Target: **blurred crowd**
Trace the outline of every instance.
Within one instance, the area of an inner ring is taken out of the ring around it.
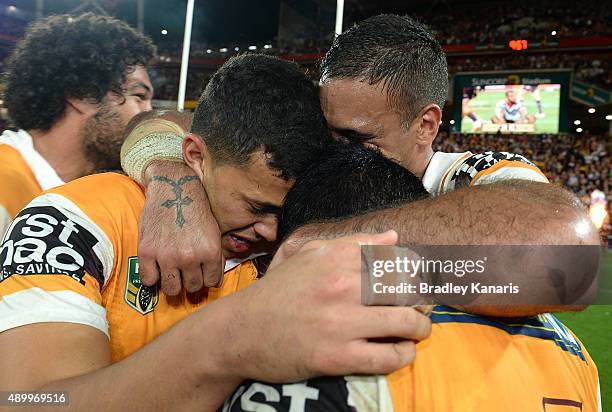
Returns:
[[[587,132],[579,134],[559,135],[544,134],[538,135],[514,134],[510,135],[492,134],[451,134],[441,131],[434,145],[434,150],[449,152],[455,152],[470,151],[474,152],[495,151],[509,152],[521,154],[536,164],[545,174],[552,183],[560,184],[575,193],[583,202],[586,206],[590,206],[592,191],[599,191],[606,195],[608,215],[610,215],[610,195],[612,187],[612,162],[609,155],[612,149],[612,143],[608,134],[601,136],[591,135]],[[607,236],[612,234],[609,218],[602,228],[602,235]]]
[[[491,8],[478,5],[456,7],[446,13],[437,13],[436,17],[430,18],[423,16],[423,20],[429,24],[436,31],[439,41],[443,44],[474,44],[479,45],[504,44],[513,39],[526,39],[536,42],[553,42],[562,38],[603,36],[612,34],[612,30],[609,23],[610,7],[606,7],[605,2],[597,2],[541,1],[536,3],[523,1],[495,4],[495,13],[491,13]]]
[[[597,85],[607,90],[612,89],[612,74],[609,56],[596,54],[574,53],[556,53],[526,54],[517,54],[505,56],[488,55],[465,57],[449,56],[449,71],[451,75],[458,72],[507,70],[522,69],[573,69],[575,79],[591,84]]]
[[[161,65],[149,70],[150,77],[155,90],[154,99],[159,100],[177,100],[179,83],[180,70],[178,66],[172,65]],[[188,72],[186,94],[186,100],[198,100],[201,93],[210,78],[214,72],[214,69],[190,69]]]
[[[449,66],[449,73],[452,77],[457,72],[525,69],[569,69],[574,71],[574,78],[589,84],[593,84],[608,90],[612,89],[612,72],[610,68],[610,59],[604,55],[556,53],[548,53],[544,54],[533,54],[504,56],[488,55],[465,57],[450,56],[448,60]],[[151,71],[151,76],[155,86],[155,99],[168,100],[175,100],[178,94],[179,72],[179,66],[177,62],[171,63],[161,63]],[[203,88],[214,71],[214,67],[206,68],[192,65],[188,73],[187,100],[198,100],[199,92]],[[317,61],[304,64],[304,68],[313,80],[318,79]]]
[[[506,45],[510,39],[523,39],[543,44],[556,42],[564,38],[574,38],[608,36],[612,35],[612,27],[609,23],[612,8],[606,7],[605,2],[578,2],[566,0],[542,0],[534,3],[526,0],[520,0],[510,3],[499,2],[495,4],[496,13],[492,14],[489,6],[485,7],[481,4],[465,5],[452,8],[441,3],[425,14],[416,15],[429,25],[443,45],[472,44],[479,46]],[[451,74],[462,71],[569,68],[574,70],[575,78],[608,89],[612,88],[612,75],[609,58],[584,54],[554,52],[537,54],[487,55],[467,57],[449,56],[449,67]],[[330,27],[328,31],[320,28],[315,32],[288,40],[271,39],[267,44],[272,48],[264,49],[264,44],[257,44],[257,51],[275,54],[322,54],[328,49],[334,37]],[[232,45],[214,45],[195,41],[191,46],[191,56],[195,58],[204,57],[222,59],[247,50],[250,44]],[[176,96],[178,88],[178,67],[160,70],[162,79],[167,79],[160,82],[157,95],[161,99],[170,99]],[[168,63],[178,66],[182,46],[171,42],[157,43],[161,64]],[[26,22],[8,16],[2,16],[0,35],[19,38],[23,33]],[[190,74],[190,85],[203,84],[210,75],[207,71],[195,69]],[[345,25],[350,25],[352,20],[359,20],[366,16],[352,15],[347,11]],[[228,47],[227,51],[219,52],[224,47]],[[197,95],[188,97],[196,100]]]

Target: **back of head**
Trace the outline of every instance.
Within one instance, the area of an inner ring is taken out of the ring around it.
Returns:
[[[301,176],[286,196],[278,228],[278,238],[282,240],[298,228],[306,224],[341,219],[425,198],[429,195],[419,179],[408,170],[392,160],[385,157],[378,151],[351,144],[338,144],[324,154],[323,158]]]
[[[4,100],[10,117],[18,128],[48,130],[64,115],[68,98],[86,99],[99,104],[109,92],[123,96],[123,84],[129,71],[139,64],[145,66],[155,57],[155,48],[150,40],[125,23],[107,16],[86,13],[78,16],[58,15],[39,20],[28,27],[25,38],[18,43],[16,49],[6,61],[4,79],[5,85]]]
[[[448,72],[446,58],[440,45],[424,25],[407,16],[384,14],[368,18],[336,37],[330,49],[325,56],[320,67],[322,82],[335,79],[350,78],[362,79],[370,84],[383,83],[387,90],[390,106],[399,112],[405,121],[412,121],[421,109],[432,103],[443,108],[448,91]]]
[[[268,157],[268,165],[285,179],[294,178],[310,165],[316,152],[332,142],[330,134],[320,106],[317,86],[305,76],[296,64],[265,55],[247,54],[231,58],[212,76],[199,101],[193,119],[192,132],[199,135],[205,142],[214,162],[245,165],[256,151],[263,150]]]

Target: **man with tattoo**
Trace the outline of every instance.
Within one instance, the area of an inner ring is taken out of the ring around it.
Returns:
[[[282,245],[277,258],[291,255],[307,240],[332,237],[345,234],[393,229],[399,233],[399,243],[491,245],[495,244],[582,245],[598,245],[597,232],[577,199],[564,189],[547,183],[547,179],[537,167],[521,155],[501,152],[469,153],[433,153],[432,144],[437,134],[448,88],[447,64],[442,48],[424,26],[408,17],[381,15],[366,19],[337,37],[321,64],[320,99],[327,122],[336,140],[376,146],[388,157],[395,159],[421,179],[425,187],[435,197],[413,204],[410,208],[398,207],[332,223],[305,226],[295,233]],[[142,217],[139,253],[142,283],[153,286],[161,278],[162,289],[170,294],[176,294],[183,287],[193,290],[202,285],[215,284],[221,275],[218,253],[220,242],[219,230],[211,219],[206,194],[190,190],[194,202],[187,209],[186,224],[179,231],[164,223],[174,219],[174,214],[158,206],[168,194],[160,192],[160,183],[146,181],[153,174],[171,174],[177,178],[187,173],[188,167],[176,165],[183,159],[176,155],[181,137],[166,132],[163,141],[156,140],[156,153],[130,149],[148,144],[149,138],[143,134],[141,143],[130,143],[121,162],[130,176],[143,179],[147,187],[147,204]],[[542,257],[542,265],[523,275],[534,291],[533,301],[552,302],[556,283],[545,268],[554,266],[554,257]],[[543,313],[545,307],[505,306],[478,308],[490,315],[510,316]],[[510,294],[497,302],[514,304]],[[509,250],[507,265],[512,265],[515,258]]]
[[[391,411],[398,412],[421,411],[433,412],[466,411],[506,412],[552,410],[557,407],[567,407],[596,412],[601,402],[598,398],[598,370],[584,345],[560,322],[551,314],[532,317],[506,319],[471,315],[449,306],[437,305],[431,312],[432,332],[430,338],[415,345],[417,354],[413,363],[386,376],[365,376],[323,377],[297,383],[244,382],[225,403],[224,412],[274,411],[279,412],[352,412]],[[281,240],[306,224],[344,219],[367,212],[411,203],[429,196],[420,180],[403,167],[374,151],[355,145],[343,145],[325,156],[297,179],[295,184],[287,194],[279,222],[278,236]]]
[[[4,101],[13,124],[20,130],[5,130],[0,137],[0,182],[0,237],[4,234],[14,216],[30,201],[43,191],[100,170],[120,170],[119,154],[123,139],[123,129],[134,115],[150,109],[153,90],[146,68],[156,54],[151,40],[122,22],[112,18],[88,13],[79,16],[59,15],[38,20],[30,26],[6,63]]]
[[[63,411],[134,410],[215,410],[242,380],[249,378],[271,381],[293,381],[323,374],[386,373],[405,365],[414,357],[414,342],[428,337],[431,322],[412,308],[363,308],[359,303],[358,260],[359,244],[394,244],[397,239],[395,232],[345,239],[296,256],[247,289],[257,278],[257,270],[250,260],[227,272],[221,287],[171,297],[141,283],[137,253],[138,218],[145,201],[142,187],[122,174],[104,173],[76,180],[37,197],[13,221],[0,248],[0,348],[0,390],[68,391],[69,404],[55,405]],[[174,195],[159,205],[176,213],[171,225],[184,226],[182,211],[193,200],[184,192],[191,186],[204,186],[217,224],[223,234],[223,252],[226,258],[241,257],[260,248],[267,251],[276,234],[277,215],[285,195],[296,177],[313,162],[322,148],[333,143],[320,106],[317,87],[294,64],[263,55],[247,55],[228,60],[210,80],[198,104],[190,134],[184,139],[182,152],[193,173],[178,180],[156,175],[151,179],[169,187]],[[371,339],[394,336],[393,343]],[[295,273],[294,282],[282,276],[288,272]],[[312,342],[320,342],[317,353],[312,352]],[[132,133],[147,132],[136,127]]]

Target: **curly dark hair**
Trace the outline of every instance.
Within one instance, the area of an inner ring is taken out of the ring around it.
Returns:
[[[35,22],[28,27],[25,38],[18,43],[16,48],[6,62],[4,99],[10,117],[16,126],[22,129],[48,130],[64,115],[67,98],[88,99],[98,105],[109,91],[122,97],[126,75],[138,65],[147,66],[155,56],[156,51],[152,41],[125,23],[107,16],[86,13],[77,16],[65,15],[56,15]]]

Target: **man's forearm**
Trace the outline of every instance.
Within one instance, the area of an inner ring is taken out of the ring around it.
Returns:
[[[228,326],[236,315],[236,310],[229,311],[227,305],[220,305],[216,302],[189,317],[125,360],[88,374],[54,382],[37,389],[44,392],[53,391],[68,392],[69,402],[67,406],[58,406],[57,411],[123,411],[129,404],[129,411],[173,410],[178,411],[215,411],[242,380],[235,371],[235,365],[227,361],[228,356],[241,356],[234,349]]]
[[[331,224],[309,225],[295,233],[304,239],[326,237],[355,232],[376,232],[395,229],[400,237],[399,244],[460,245],[595,245],[599,242],[596,229],[590,222],[579,200],[567,191],[551,184],[525,181],[510,181],[457,190],[435,197],[389,209],[370,213]]]
[[[550,184],[522,181],[514,181],[457,190],[437,197],[407,204],[396,208],[375,212],[330,224],[310,225],[298,230],[291,238],[296,242],[295,247],[307,240],[325,237],[331,237],[354,232],[377,232],[393,229],[398,232],[401,245],[598,245],[599,240],[596,229],[589,220],[582,206],[574,196],[562,189]],[[513,296],[505,297],[512,306],[480,307],[474,311],[482,314],[512,316],[540,313],[544,310],[559,310],[547,305],[553,301],[545,298],[553,291],[546,290],[546,279],[550,278],[547,267],[554,267],[553,256],[531,257],[538,261],[524,275],[523,281],[531,283],[535,291],[531,301],[541,299],[546,306],[514,305],[522,302],[512,302]],[[516,253],[510,248],[499,248],[500,254],[508,254],[497,261],[509,266],[516,265]],[[487,279],[471,278],[475,281]],[[507,279],[510,283],[518,279]]]

